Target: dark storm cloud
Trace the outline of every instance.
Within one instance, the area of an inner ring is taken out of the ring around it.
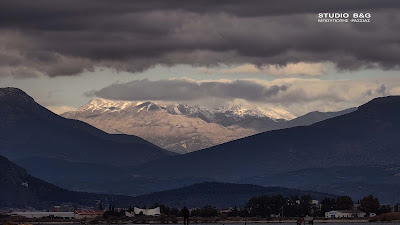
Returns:
[[[251,63],[258,66],[270,64],[284,65],[288,63],[305,62],[333,62],[341,69],[355,70],[364,67],[379,67],[385,69],[399,68],[400,43],[400,22],[400,1],[362,0],[325,0],[302,1],[300,5],[298,0],[259,1],[164,1],[90,0],[86,1],[68,0],[55,1],[51,0],[26,1],[20,0],[0,0],[0,58],[5,60],[0,63],[0,71],[12,71],[1,76],[11,75],[23,77],[43,73],[51,76],[74,75],[86,70],[92,70],[96,67],[110,67],[120,70],[135,72],[142,71],[156,65],[166,65],[187,64],[197,66],[211,66],[221,64],[234,64]],[[365,24],[325,24],[317,23],[317,12],[372,12],[372,22]],[[17,72],[22,70],[32,70],[32,75]]]
[[[141,100],[183,101],[190,100],[195,100],[213,98],[217,98],[229,100],[234,99],[242,99],[255,102],[260,101],[264,101],[271,97],[278,95],[280,92],[284,92],[288,89],[288,85],[269,85],[269,86],[249,80],[238,80],[230,82],[215,81],[197,82],[193,80],[185,79],[176,79],[152,81],[144,79],[121,84],[113,84],[100,90],[88,93],[89,96],[95,96],[109,99],[134,101]]]

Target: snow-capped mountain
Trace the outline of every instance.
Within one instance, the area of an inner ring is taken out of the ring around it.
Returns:
[[[195,106],[184,104],[161,105],[150,101],[144,102],[116,101],[98,98],[92,100],[87,104],[72,112],[84,112],[88,111],[93,112],[104,112],[134,111],[139,112],[143,110],[146,111],[163,111],[173,115],[181,115],[193,118],[199,118],[209,123],[216,123],[226,127],[226,126],[230,126],[250,118],[266,118],[270,120],[277,121],[290,120],[295,118],[295,116],[289,112],[283,109],[275,108],[274,109],[266,107],[257,107],[253,109],[248,109],[244,108],[240,105],[224,106],[212,109],[207,107]]]
[[[176,114],[183,115],[191,117],[197,117],[202,119],[207,122],[215,123],[219,124],[223,126],[229,126],[234,125],[241,122],[245,120],[257,118],[262,118],[274,121],[279,121],[290,120],[296,117],[285,110],[281,109],[273,109],[265,107],[259,107],[252,109],[247,109],[242,107],[241,105],[225,106],[218,108],[212,109],[204,107],[185,105],[187,104],[176,104],[173,108],[169,106],[168,111],[172,114]]]
[[[62,116],[69,118],[81,120],[109,133],[126,134],[136,135],[145,139],[163,148],[177,152],[184,153],[209,147],[232,140],[244,137],[256,133],[254,130],[242,128],[238,126],[231,126],[225,127],[219,124],[206,122],[202,118],[186,116],[178,110],[174,110],[175,106],[164,106],[151,102],[136,102],[114,101],[102,99],[93,99],[87,104],[76,110],[65,113]]]
[[[62,114],[63,117],[81,120],[109,133],[129,134],[139,136],[163,148],[177,152],[182,153],[198,150],[254,134],[263,131],[253,127],[239,125],[248,120],[252,120],[255,118],[267,120],[272,124],[279,123],[289,116],[294,117],[289,112],[279,113],[272,110],[246,109],[241,106],[228,106],[214,109],[198,106],[192,106],[184,104],[177,104],[163,105],[152,102],[140,102],[118,101],[96,98],[76,110]],[[265,115],[274,115],[273,119]]]
[[[283,109],[267,107],[260,107],[249,109],[239,105],[227,106],[216,108],[210,108],[185,104],[164,104],[147,101],[147,102],[118,101],[96,98],[76,110],[64,113],[62,116],[83,121],[109,133],[137,135],[163,148],[180,153],[185,153],[202,149],[258,133],[266,131],[310,124],[345,113],[346,112],[320,113],[318,117],[313,116],[316,112],[298,118],[302,119],[293,119],[295,116]]]

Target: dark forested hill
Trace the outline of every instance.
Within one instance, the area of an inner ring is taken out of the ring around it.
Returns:
[[[315,199],[321,200],[326,197],[334,197],[334,195],[327,194],[310,191],[305,191],[279,187],[265,187],[256,185],[210,182],[204,182],[177,189],[170,190],[139,196],[132,201],[137,205],[141,206],[142,205],[150,206],[156,203],[179,208],[185,206],[193,208],[194,207],[202,207],[208,205],[214,206],[218,208],[227,208],[237,206],[244,206],[249,199],[256,196],[267,195],[271,196],[276,195],[281,195],[285,197],[295,196],[310,195]]]
[[[94,206],[97,200],[99,200],[104,203],[111,203],[117,206],[125,207],[129,206],[132,201],[132,197],[127,196],[109,195],[94,194],[82,192],[76,192],[67,190],[45,182],[28,174],[26,170],[16,165],[4,157],[0,156],[0,207],[11,207],[18,208],[33,207],[38,209],[47,208],[64,203],[71,203],[77,205]]]
[[[82,122],[61,117],[51,112],[38,104],[29,96],[21,90],[14,88],[0,88],[0,154],[7,157],[11,160],[21,159],[31,157],[37,157],[58,158],[70,161],[115,165],[134,165],[167,156],[172,154],[136,136],[120,135],[111,135],[97,129],[87,124]]]
[[[338,195],[350,195],[354,200],[361,199],[369,194],[373,194],[378,197],[381,203],[390,203],[395,204],[400,198],[400,165],[388,165],[386,166],[352,166],[340,167],[318,168],[310,168],[276,174],[267,174],[245,179],[240,182],[245,183],[250,183],[260,185],[271,185],[275,186],[296,188],[304,190],[310,190],[335,194]]]
[[[315,123],[332,118],[350,113],[355,111],[358,109],[355,107],[351,108],[340,111],[334,112],[324,112],[314,111],[298,117],[292,120],[286,122],[281,128],[287,128],[299,126],[308,126]]]
[[[135,197],[116,195],[94,194],[90,193],[70,191],[45,182],[28,174],[26,170],[16,165],[0,155],[0,207],[14,207],[18,208],[33,207],[38,209],[47,208],[64,203],[70,203],[78,205],[93,206],[99,200],[103,203],[108,203],[120,207],[136,206],[140,207],[144,204],[149,206],[156,203],[163,204],[172,207],[181,207],[185,205],[192,207],[201,207],[205,205],[212,205],[220,208],[243,205],[246,201],[252,197],[260,195],[276,195],[291,196],[309,194],[316,199],[321,199],[324,197],[330,197],[331,195],[308,191],[303,191],[285,188],[273,187],[268,188],[255,185],[235,184],[209,182],[197,184],[182,188]]]

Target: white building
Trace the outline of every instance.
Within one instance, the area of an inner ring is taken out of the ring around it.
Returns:
[[[143,215],[152,216],[159,216],[161,214],[160,211],[160,207],[157,207],[153,209],[142,209],[135,207],[134,208],[134,214],[139,215],[137,214],[143,213]]]
[[[125,216],[128,217],[135,217],[135,213],[133,212],[131,212],[125,211]]]
[[[359,217],[365,217],[366,215],[366,213],[356,210],[336,210],[334,211],[330,211],[325,213],[325,217],[328,218],[342,218]]]

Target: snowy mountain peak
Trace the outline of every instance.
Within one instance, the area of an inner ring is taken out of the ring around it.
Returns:
[[[82,106],[75,111],[89,111],[93,112],[99,110],[104,112],[107,111],[114,111],[123,110],[133,105],[134,104],[133,102],[123,101],[118,101],[110,100],[99,98],[94,98],[96,99],[92,99],[89,103]]]
[[[96,98],[91,100],[88,104],[84,105],[75,111],[84,112],[84,111],[91,112],[109,112],[122,111],[126,112],[131,111],[139,112],[154,111],[164,111],[173,115],[183,115],[183,116],[199,118],[207,122],[217,123],[226,126],[232,125],[244,119],[253,118],[262,118],[274,120],[290,120],[296,117],[285,109],[262,106],[250,109],[244,107],[241,105],[229,105],[216,108],[210,108],[185,104],[173,104],[162,106],[156,103],[150,101],[142,102],[118,101],[99,98]]]
[[[158,104],[151,102],[147,101],[149,102],[146,102],[139,104],[136,105],[136,108],[138,108],[138,112],[143,110],[148,111],[156,111],[165,110],[165,108],[158,105]]]
[[[264,115],[264,116],[269,117],[273,119],[277,119],[292,120],[292,119],[296,118],[296,116],[289,112],[281,108],[267,107],[258,107],[255,109]]]
[[[262,132],[296,126],[309,125],[327,118],[327,114],[315,117],[306,116],[295,121],[287,121],[294,118],[294,115],[283,109],[269,106],[247,107],[240,105],[228,105],[217,108],[210,108],[185,104],[171,104],[157,103],[148,101],[142,102],[118,101],[96,98],[76,110],[64,113],[62,116],[73,119],[79,119],[92,125],[109,133],[137,135],[163,148],[182,153],[190,152]]]
[[[234,114],[235,115],[243,117],[244,116],[253,116],[262,117],[265,115],[259,114],[256,111],[247,109],[242,107],[241,105],[232,105],[228,106],[223,106],[215,110],[220,113],[225,113],[229,112]]]
[[[247,109],[243,107],[240,105],[232,105],[230,106],[224,106],[216,109],[217,112],[222,113],[226,113],[230,112],[235,115],[242,117],[248,116],[257,117],[268,117],[274,120],[282,119],[286,120],[290,120],[295,118],[295,116],[289,112],[285,110],[280,108],[262,107],[258,107],[251,109]]]

